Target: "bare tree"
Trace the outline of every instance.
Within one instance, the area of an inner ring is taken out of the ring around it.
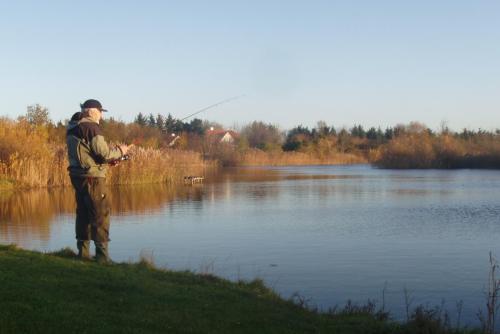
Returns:
[[[50,123],[49,115],[49,111],[48,108],[44,107],[39,104],[35,104],[27,107],[26,119],[30,124],[38,126],[41,125],[46,125]]]
[[[252,147],[256,147],[260,149],[266,149],[276,147],[280,147],[283,140],[282,135],[277,126],[270,124],[266,124],[259,121],[255,121],[250,124],[246,126],[242,129],[242,136],[246,137],[250,146]]]

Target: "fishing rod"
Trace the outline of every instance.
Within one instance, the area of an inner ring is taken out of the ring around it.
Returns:
[[[181,122],[193,116],[203,112],[207,110],[232,101],[240,98],[246,96],[244,95],[238,95],[218,102],[214,104],[210,105],[195,112],[179,120],[179,122]],[[171,147],[179,140],[180,136],[175,134],[175,133],[170,134],[174,139],[167,145]]]
[[[211,105],[197,111],[179,120],[180,121],[182,121],[207,110],[218,106],[229,102],[243,97],[246,95],[238,95],[240,96],[236,96],[223,100]]]

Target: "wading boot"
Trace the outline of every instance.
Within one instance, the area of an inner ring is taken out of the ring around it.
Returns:
[[[83,259],[90,259],[90,241],[80,240],[78,240],[77,243],[78,254],[78,258]]]
[[[111,263],[111,259],[109,258],[108,249],[108,243],[106,242],[95,242],[96,252],[96,256],[95,258],[97,262],[102,263]]]

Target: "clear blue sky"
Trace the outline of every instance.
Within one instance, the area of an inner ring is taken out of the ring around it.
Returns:
[[[319,119],[337,127],[358,123],[368,126],[386,126],[416,120],[436,129],[443,120],[456,130],[462,127],[491,129],[500,127],[500,1],[468,0],[414,1],[145,1],[0,1],[0,115],[15,117],[25,113],[26,105],[39,103],[48,107],[54,120],[68,118],[86,98],[99,98],[114,117],[130,122],[138,112],[172,114],[179,118],[225,98],[242,94],[246,97],[211,110],[202,116],[229,126],[260,120],[288,128],[299,124],[314,126]]]

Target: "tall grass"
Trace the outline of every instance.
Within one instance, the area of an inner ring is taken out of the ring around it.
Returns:
[[[157,183],[163,182],[172,183],[182,180],[183,176],[203,174],[204,169],[216,166],[214,162],[204,161],[199,153],[188,151],[168,149],[137,148],[131,152],[131,160],[121,163],[117,166],[113,167],[108,170],[108,184],[134,184]]]
[[[67,170],[68,164],[66,146],[60,143],[52,142],[48,135],[48,129],[43,126],[34,126],[23,120],[15,121],[0,117],[0,180],[12,182],[18,187],[30,187],[64,186],[71,185]],[[202,173],[203,169],[215,165],[210,162],[205,163],[199,153],[194,152],[169,149],[136,148],[131,154],[131,160],[122,163],[117,166],[108,169],[107,184],[135,184],[159,182],[173,182],[180,181],[184,175]]]
[[[297,165],[325,165],[344,164],[367,163],[367,159],[360,154],[344,153],[333,151],[326,154],[322,154],[315,151],[307,152],[283,151],[279,149],[268,151],[252,148],[239,149],[229,145],[221,145],[213,153],[212,157],[216,159],[224,166],[274,166]]]
[[[275,151],[267,152],[255,149],[249,149],[239,155],[238,164],[248,166],[271,165],[271,166],[286,165],[322,165],[345,164],[366,163],[367,161],[363,156],[347,153],[343,153],[337,152],[326,155],[320,155],[313,152],[312,153]]]
[[[198,153],[187,151],[164,149],[147,149],[139,148],[132,152],[130,161],[121,162],[118,166],[109,167],[107,173],[107,184],[136,184],[166,182],[171,183],[180,181],[184,175],[201,174],[205,168],[213,165],[204,162]],[[68,164],[66,154],[66,148],[62,146],[55,146],[46,156],[32,157],[24,157],[17,153],[12,154],[7,161],[2,163],[0,171],[1,175],[15,182],[16,186],[27,187],[66,186],[71,184],[67,169]]]

